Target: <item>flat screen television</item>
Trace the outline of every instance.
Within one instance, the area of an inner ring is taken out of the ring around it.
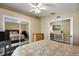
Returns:
[[[4,37],[4,32],[0,32],[0,41],[4,41],[5,40]]]
[[[10,39],[9,36],[9,32],[7,31],[3,32],[0,32],[0,41],[5,41]]]
[[[61,29],[61,25],[53,25],[53,30],[60,30]]]

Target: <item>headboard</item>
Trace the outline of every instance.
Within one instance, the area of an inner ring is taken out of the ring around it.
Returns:
[[[19,32],[19,30],[7,30],[5,31],[9,31],[10,34],[18,34]]]

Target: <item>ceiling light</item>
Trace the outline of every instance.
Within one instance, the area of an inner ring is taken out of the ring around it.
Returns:
[[[29,11],[31,12],[35,11],[34,12],[39,14],[41,11],[41,10],[45,10],[46,8],[41,6],[43,5],[40,3],[39,2],[36,6],[32,4],[27,4],[29,5],[34,8]]]
[[[35,13],[40,13],[41,12],[38,8],[37,10],[36,8]]]

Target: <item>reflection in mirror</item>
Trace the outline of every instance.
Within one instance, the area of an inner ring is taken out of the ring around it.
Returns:
[[[4,22],[5,20],[5,30],[9,31],[9,35],[11,43],[11,47],[15,47],[16,45],[16,47],[24,44],[28,44],[29,42],[29,22],[24,21],[17,19],[15,19],[11,17],[5,17]]]

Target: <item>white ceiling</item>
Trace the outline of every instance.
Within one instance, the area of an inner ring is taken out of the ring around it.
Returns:
[[[25,14],[29,14],[33,16],[39,17],[51,15],[49,14],[54,13],[66,13],[75,11],[78,7],[79,4],[77,3],[42,3],[42,7],[45,7],[46,9],[47,10],[42,10],[40,14],[37,14],[33,12],[29,12],[29,10],[33,9],[31,8],[34,8],[29,5],[27,4],[29,3],[4,3],[6,4],[1,4],[5,6],[5,7],[9,7],[9,9],[12,8],[18,10],[19,10],[19,13],[21,11],[25,13]],[[33,3],[35,6],[36,4],[35,2],[35,4]]]

